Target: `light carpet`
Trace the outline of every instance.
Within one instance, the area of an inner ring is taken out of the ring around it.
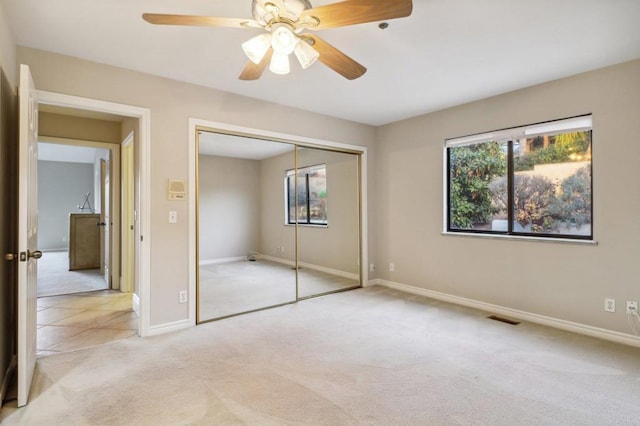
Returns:
[[[102,346],[39,359],[29,406],[16,410],[14,401],[3,408],[0,417],[4,424],[127,425],[175,424],[230,425],[358,425],[637,425],[640,418],[640,350],[527,323],[514,326],[486,319],[486,313],[376,286],[314,299],[207,324],[175,333],[147,338],[132,338]]]
[[[57,252],[45,252],[42,257],[38,262],[37,296],[40,297],[69,294],[86,292],[99,290],[103,290],[108,288],[100,269],[69,271],[68,251],[59,251]]]
[[[296,274],[294,269],[288,265],[263,259],[255,261],[238,261],[204,265],[200,265],[198,295],[200,321],[223,317],[296,301]],[[359,281],[307,268],[302,268],[298,270],[299,296],[303,298],[359,286]]]

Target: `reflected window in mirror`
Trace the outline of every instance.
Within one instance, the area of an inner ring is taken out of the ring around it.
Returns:
[[[296,217],[298,224],[307,225],[316,225],[325,226],[328,224],[327,215],[327,189],[326,164],[321,164],[297,169],[297,179],[295,170],[287,170],[286,175],[285,182],[287,206],[285,213],[285,222],[288,224],[296,224]],[[295,188],[296,184],[297,180],[297,192]],[[297,193],[297,204],[296,201],[296,191]]]

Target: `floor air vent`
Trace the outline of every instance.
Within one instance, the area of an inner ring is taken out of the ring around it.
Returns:
[[[486,318],[512,325],[516,325],[521,324],[519,323],[521,322],[510,319],[502,317],[495,315],[491,315]]]

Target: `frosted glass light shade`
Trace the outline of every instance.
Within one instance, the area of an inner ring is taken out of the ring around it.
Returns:
[[[319,53],[305,41],[301,41],[297,43],[294,52],[303,69],[306,69],[312,65],[319,57]]]
[[[269,33],[265,33],[251,39],[247,41],[242,44],[242,48],[245,53],[250,60],[255,64],[259,64],[265,55],[267,51],[271,46],[272,42],[272,35]]]
[[[300,40],[291,30],[288,26],[280,24],[281,25],[275,25],[271,32],[272,36],[271,42],[273,48],[275,52],[287,55],[292,53],[294,49]]]
[[[290,73],[289,54],[284,54],[274,51],[269,68],[271,72],[282,75]]]

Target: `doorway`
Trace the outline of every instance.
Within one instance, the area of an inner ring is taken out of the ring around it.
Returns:
[[[19,177],[17,211],[18,220],[17,251],[12,260],[19,260],[17,271],[17,323],[18,407],[27,403],[37,357],[37,272],[36,263],[43,253],[37,249],[37,143],[39,108],[46,106],[73,109],[84,114],[111,114],[125,117],[126,128],[133,132],[140,141],[135,158],[136,174],[135,207],[138,214],[135,228],[135,261],[133,306],[138,316],[138,335],[145,336],[151,333],[149,309],[150,267],[149,239],[144,240],[144,235],[150,235],[150,113],[149,109],[44,91],[36,89],[28,65],[20,65],[20,81],[18,150],[19,154],[18,173]]]
[[[119,251],[115,241],[111,242],[110,234],[118,233],[119,221],[111,221],[112,205],[119,205],[120,189],[110,184],[111,176],[119,171],[120,146],[116,144],[47,137],[43,136],[38,144],[38,205],[39,215],[38,246],[44,255],[38,263],[38,276],[37,291],[38,297],[54,296],[117,288],[119,279],[112,280],[112,263],[117,264],[119,260]]]
[[[38,179],[39,228],[38,237],[43,256],[38,263],[37,356],[44,356],[118,340],[138,334],[138,318],[133,309],[131,288],[121,289],[120,270],[121,237],[120,214],[121,198],[126,195],[131,200],[131,186],[122,189],[120,163],[121,144],[41,136],[39,144]],[[58,126],[50,125],[55,115],[50,112],[41,112],[41,128],[43,133],[55,133]],[[81,121],[87,129],[97,128],[96,118],[74,117],[76,129]],[[121,132],[121,117],[109,117],[111,126],[117,128],[116,139]],[[125,139],[132,148],[135,138],[131,134]],[[56,120],[68,125],[69,115]]]

